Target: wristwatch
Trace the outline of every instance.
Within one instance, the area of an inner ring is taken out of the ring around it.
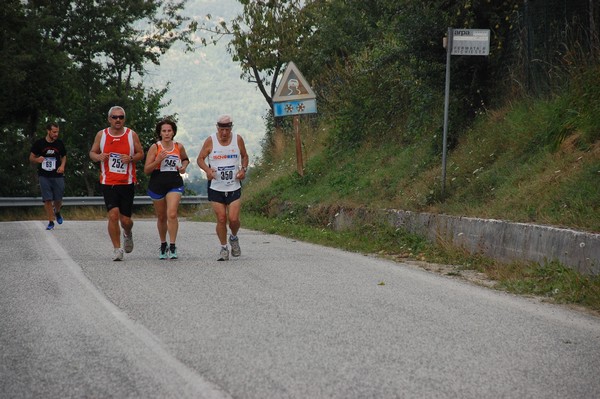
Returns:
[[[241,169],[244,170],[245,173],[247,171],[247,167],[242,166]]]

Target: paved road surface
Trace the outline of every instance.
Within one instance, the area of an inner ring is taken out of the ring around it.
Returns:
[[[154,220],[136,220],[134,252],[122,262],[112,262],[105,221],[67,222],[52,232],[45,231],[43,221],[0,223],[0,398],[464,398],[600,398],[600,319],[487,289],[392,262],[242,229],[241,233],[242,257],[226,262],[216,262],[217,249],[213,223],[180,222],[179,261],[158,261],[158,241]]]

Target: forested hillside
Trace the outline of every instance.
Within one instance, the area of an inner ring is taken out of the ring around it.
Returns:
[[[560,225],[600,232],[600,158],[599,154],[600,120],[595,117],[600,109],[598,5],[590,1],[540,1],[459,1],[455,2],[379,1],[346,1],[308,2],[295,16],[307,30],[298,36],[299,46],[291,48],[281,59],[294,59],[317,93],[319,115],[301,118],[305,162],[304,177],[296,173],[293,132],[290,120],[275,121],[266,141],[261,165],[255,169],[247,191],[246,208],[265,215],[288,217],[325,225],[338,206],[361,207],[386,207]],[[449,27],[491,29],[491,49],[489,57],[452,56],[449,121],[447,192],[441,191],[441,165],[446,52],[441,41]],[[254,49],[251,35],[246,36],[244,51]]]

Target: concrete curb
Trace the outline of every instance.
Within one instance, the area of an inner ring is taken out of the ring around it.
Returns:
[[[500,220],[450,216],[446,215],[394,210],[384,210],[379,212],[392,226],[403,228],[412,233],[424,236],[432,242],[447,244],[464,249],[471,253],[479,253],[494,259],[505,262],[523,260],[541,263],[556,260],[562,264],[586,275],[600,275],[600,234],[590,233],[555,227],[531,224],[506,222]],[[333,225],[335,229],[342,229],[346,226],[363,220],[370,213],[363,210],[359,212],[341,209],[334,217]]]

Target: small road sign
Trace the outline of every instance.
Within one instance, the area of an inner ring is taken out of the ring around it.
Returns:
[[[490,42],[490,29],[458,29],[448,28],[448,36],[445,42],[446,52],[446,76],[445,93],[444,116],[443,139],[442,164],[442,196],[446,195],[445,194],[446,166],[447,148],[448,119],[449,111],[450,77],[450,69],[451,55],[489,56]],[[447,45],[448,41],[450,44],[449,48]]]
[[[294,63],[290,61],[287,66],[279,85],[272,99],[274,116],[276,117],[289,116],[294,116],[294,126],[296,147],[297,165],[297,169],[300,176],[304,176],[302,154],[302,148],[299,127],[299,115],[304,114],[316,113],[316,96],[308,83]]]
[[[293,62],[289,62],[287,66],[281,81],[272,100],[274,103],[279,102],[286,102],[294,100],[300,100],[315,99],[316,96],[304,77]]]
[[[452,44],[451,55],[480,55],[484,56],[489,55],[490,45],[490,29],[452,29]]]

